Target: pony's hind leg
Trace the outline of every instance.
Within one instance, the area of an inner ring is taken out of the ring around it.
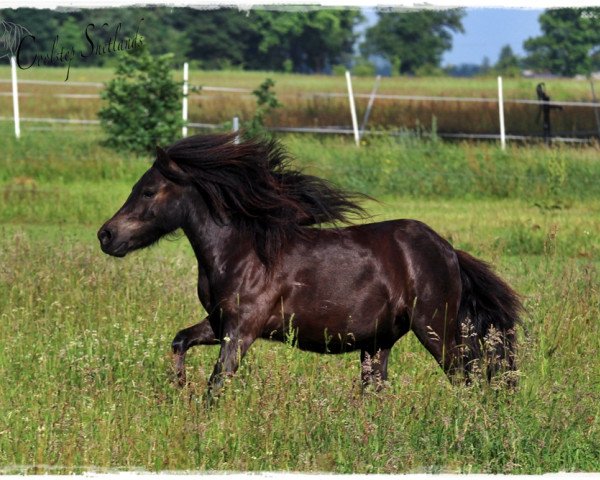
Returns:
[[[439,314],[436,311],[430,314],[413,315],[411,328],[421,343],[433,356],[437,362],[447,375],[451,382],[455,383],[457,378],[457,374],[460,370],[461,357],[459,353],[459,349],[456,342],[456,319],[445,314]]]
[[[372,386],[378,391],[382,389],[387,378],[387,372],[388,360],[391,349],[390,348],[384,349],[385,348],[378,349],[372,348],[361,350],[361,381],[363,390],[370,386]]]
[[[185,364],[185,358],[187,350],[193,346],[198,345],[211,345],[218,344],[219,340],[215,336],[207,317],[204,320],[192,326],[179,331],[172,342],[172,348],[174,356],[174,367],[178,384],[183,387],[186,383]]]

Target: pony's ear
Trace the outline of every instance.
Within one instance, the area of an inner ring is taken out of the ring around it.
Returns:
[[[156,156],[158,161],[162,163],[165,162],[169,163],[169,158],[165,150],[159,146],[157,144],[156,149]]]
[[[170,159],[167,153],[164,149],[157,145],[156,148],[156,158],[155,165],[159,170],[164,175],[168,178],[174,181],[181,182],[185,182],[188,176],[172,159]]]

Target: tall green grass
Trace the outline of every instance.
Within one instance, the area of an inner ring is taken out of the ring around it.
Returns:
[[[504,152],[497,144],[447,143],[435,139],[427,141],[407,133],[400,137],[375,137],[363,142],[362,148],[356,148],[351,139],[338,137],[279,136],[299,166],[319,175],[336,180],[340,185],[374,195],[414,195],[438,198],[525,198],[534,201],[550,200],[565,201],[600,197],[600,173],[599,150],[594,147],[568,147],[557,145],[553,147],[510,145]],[[30,185],[61,183],[86,180],[92,182],[111,180],[128,183],[133,182],[150,164],[150,158],[140,158],[106,149],[98,145],[102,135],[101,130],[91,129],[63,130],[59,128],[46,133],[25,130],[23,141],[15,141],[6,125],[0,132],[3,143],[3,155],[0,159],[0,181],[9,184],[27,184],[27,178],[31,179]]]
[[[580,192],[579,182],[598,174],[593,150],[510,149],[506,154],[490,146],[382,141],[357,149],[346,141],[285,137],[285,142],[307,170],[381,198],[366,205],[377,220],[402,217],[421,218],[457,246],[493,263],[499,273],[523,295],[527,311],[519,337],[519,388],[513,392],[484,385],[452,388],[434,361],[411,333],[397,343],[390,360],[390,384],[383,392],[360,393],[358,353],[329,357],[301,352],[285,344],[257,341],[215,408],[207,412],[200,400],[219,348],[198,346],[187,355],[190,386],[182,391],[174,387],[169,344],[177,330],[200,320],[204,314],[195,296],[197,266],[187,240],[163,241],[157,246],[117,260],[100,253],[95,236],[98,226],[118,208],[150,160],[119,155],[99,147],[93,134],[36,133],[35,137],[26,135],[18,143],[3,135],[4,156],[0,160],[0,471],[4,473],[62,473],[113,469],[318,471],[351,473],[446,472],[530,473],[600,470],[600,366],[599,223],[600,197],[594,184]],[[531,183],[517,175],[515,190],[494,188],[493,175],[514,171],[501,162],[539,170],[543,177],[565,179]],[[446,180],[466,168],[467,180],[432,184],[431,176],[444,164],[438,157],[448,162]],[[476,172],[488,179],[474,192]],[[393,160],[396,170],[384,170],[386,158]],[[566,174],[550,162],[564,162]]]
[[[545,200],[554,198],[558,200],[597,198],[600,194],[600,166],[597,148],[570,148],[557,146],[553,148],[509,146],[506,151],[501,150],[497,144],[447,143],[435,140],[425,141],[408,134],[399,138],[377,138],[357,149],[349,139],[327,138],[308,140],[312,147],[306,148],[306,140],[299,137],[285,139],[286,143],[301,163],[317,173],[338,180],[342,185],[376,195],[387,194],[450,198],[513,198]]]

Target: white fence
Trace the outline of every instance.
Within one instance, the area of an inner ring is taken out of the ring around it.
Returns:
[[[498,103],[498,98],[490,97],[466,97],[444,96],[429,96],[386,94],[379,93],[374,95],[376,100],[423,101],[487,103]],[[311,98],[315,97],[334,98],[347,98],[349,94],[342,92],[301,92],[292,94],[278,93],[278,97],[284,98],[289,97],[300,97]],[[190,87],[199,89],[203,92],[214,92],[252,95],[252,89],[197,85],[189,85]],[[600,109],[600,102],[551,101],[552,105],[574,107],[596,108]],[[99,99],[101,94],[51,94],[44,97],[83,99]],[[60,81],[26,80],[20,80],[18,84],[43,85],[59,85],[64,86],[65,82]],[[540,105],[540,101],[529,99],[503,99],[504,104],[519,104]],[[103,88],[105,84],[94,82],[81,82],[69,81],[67,85]],[[369,99],[372,94],[354,93],[354,98]],[[35,94],[20,92],[18,97],[37,96]],[[201,94],[189,94],[187,98],[202,98]],[[0,84],[10,84],[12,80],[0,79]],[[0,96],[12,96],[12,92],[2,91]]]
[[[466,97],[444,96],[429,96],[386,94],[376,93],[375,100],[424,101],[479,103],[498,103],[498,98],[492,97]],[[292,94],[278,93],[278,97],[284,98],[289,97],[300,97],[311,98],[315,97],[334,98],[347,98],[349,93],[341,92],[301,92]],[[197,85],[189,85],[189,87],[198,89],[204,92],[211,92],[241,94],[252,96],[252,89]],[[552,105],[561,106],[595,108],[600,108],[600,102],[551,101]],[[99,99],[101,94],[51,94],[46,96],[61,98],[86,99]],[[28,80],[20,80],[18,84],[29,85],[51,85],[64,86],[66,82],[60,81]],[[519,104],[540,105],[540,101],[529,99],[503,99],[504,104]],[[103,88],[105,84],[96,82],[83,82],[69,81],[67,85]],[[354,93],[355,98],[369,99],[372,94]],[[34,96],[38,94],[20,92],[19,97]],[[188,98],[202,98],[202,94],[188,94]],[[0,79],[0,84],[10,84],[12,80]],[[12,92],[2,91],[0,96],[12,96]]]
[[[476,134],[470,133],[436,133],[440,137],[454,139],[499,140],[503,148],[507,140],[517,140],[522,141],[534,138],[530,136],[505,134],[504,106],[508,104],[541,105],[538,100],[524,99],[503,99],[502,77],[498,77],[498,97],[470,97],[385,94],[377,93],[379,78],[375,79],[375,85],[371,94],[353,93],[350,75],[346,76],[348,92],[305,92],[289,94],[279,92],[277,96],[283,99],[287,97],[302,98],[349,98],[349,119],[352,126],[310,127],[280,126],[271,128],[272,131],[321,134],[353,135],[358,146],[361,135],[394,135],[393,131],[366,130],[366,125],[374,102],[428,101],[435,102],[479,103],[498,104],[499,131],[495,133]],[[19,117],[18,99],[42,95],[34,93],[18,91],[15,66],[11,79],[0,79],[0,84],[12,84],[12,91],[0,90],[0,96],[11,96],[13,100],[13,116],[0,115],[0,121],[15,122],[15,134],[18,138],[20,134],[20,122],[33,123],[87,125],[93,126],[101,123],[96,119],[84,119],[23,117]],[[223,129],[223,124],[188,122],[188,99],[204,98],[201,94],[187,92],[189,88],[206,93],[212,92],[246,96],[252,96],[252,89],[215,86],[202,86],[188,85],[187,68],[184,72],[182,115],[186,125],[183,130],[183,135],[187,136],[187,128],[206,129]],[[568,107],[593,108],[597,119],[598,136],[600,136],[600,120],[598,116],[599,103],[594,102],[551,101],[553,106]],[[43,95],[43,97],[80,100],[96,100],[100,98],[99,93],[52,93]],[[369,99],[368,107],[359,130],[354,99]],[[65,86],[65,82],[37,80],[22,80],[18,83],[25,85],[48,85]],[[78,82],[72,81],[67,84],[73,87],[84,87],[103,88],[105,84],[97,82]],[[553,136],[552,141],[586,143],[588,139]]]

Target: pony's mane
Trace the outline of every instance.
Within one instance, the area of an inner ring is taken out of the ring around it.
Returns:
[[[214,218],[221,222],[230,221],[243,233],[249,236],[258,255],[265,265],[269,266],[277,257],[282,247],[292,238],[309,234],[312,230],[305,227],[325,223],[350,223],[353,216],[366,217],[366,212],[358,205],[357,200],[365,195],[348,192],[334,186],[326,180],[303,173],[290,167],[291,158],[280,143],[274,140],[254,139],[240,140],[236,134],[193,135],[178,141],[166,149],[166,156],[180,168],[182,175],[172,180],[193,184],[202,195]],[[168,177],[173,177],[173,172],[168,172],[158,159],[154,165]]]

